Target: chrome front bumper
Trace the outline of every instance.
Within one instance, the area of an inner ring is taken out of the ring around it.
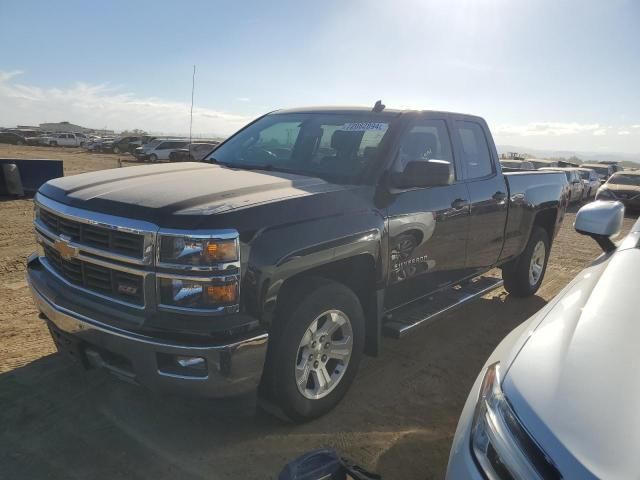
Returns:
[[[55,298],[48,298],[33,265],[30,260],[27,270],[27,279],[35,304],[48,324],[59,350],[70,343],[82,358],[82,363],[105,368],[122,378],[155,390],[168,391],[213,397],[220,397],[241,394],[256,388],[261,378],[267,347],[268,333],[253,334],[226,344],[205,343],[187,343],[155,338],[109,325],[57,304]],[[202,359],[198,369],[183,369],[176,361],[183,357]]]

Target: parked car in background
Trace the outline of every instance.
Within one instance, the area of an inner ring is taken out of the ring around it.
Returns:
[[[446,478],[450,480],[519,479],[626,479],[638,478],[640,380],[637,367],[640,362],[640,323],[638,319],[638,277],[640,273],[640,221],[636,222],[625,239],[617,247],[610,239],[622,228],[624,208],[619,202],[598,202],[585,205],[576,216],[575,229],[580,233],[592,236],[605,251],[592,265],[584,270],[541,310],[514,330],[501,342],[488,359],[473,386],[463,409],[453,441]]]
[[[564,168],[558,167],[556,168],[544,167],[539,169],[543,171],[555,171],[564,172],[566,176],[569,188],[570,196],[570,203],[581,201],[584,197],[584,186],[580,174],[578,170],[574,168]]]
[[[542,159],[528,159],[528,160],[532,165],[533,163],[534,168],[537,169],[548,167],[557,167],[559,166],[557,161]]]
[[[582,168],[587,168],[591,169],[596,172],[601,182],[604,183],[615,171],[612,165],[596,163],[586,163],[579,166]]]
[[[568,168],[575,168],[579,167],[579,164],[563,160],[558,160],[557,163],[559,167]]]
[[[23,145],[27,144],[26,138],[18,134],[12,132],[6,131],[2,131],[4,132],[0,132],[0,143],[18,145]]]
[[[584,191],[583,199],[595,197],[597,191],[601,184],[598,176],[596,172],[589,168],[584,168],[580,167],[576,169],[578,171],[583,183]]]
[[[519,160],[501,159],[500,162],[501,165],[505,171],[530,170],[535,170],[533,163],[525,160]]]
[[[47,136],[40,137],[40,143],[46,145],[51,146],[70,147],[74,147],[83,146],[85,142],[85,139],[76,135],[72,133],[54,133]]]
[[[640,208],[640,170],[633,171],[624,171],[613,174],[606,183],[601,186],[596,195],[596,199],[601,200],[616,200],[622,202],[627,208],[636,210]]]
[[[624,171],[624,167],[621,165],[616,161],[601,161],[598,163],[602,164],[609,165],[612,167],[613,173],[617,172]]]
[[[126,153],[134,153],[135,149],[143,144],[147,142],[154,137],[144,136],[128,136],[115,139],[110,146],[112,152],[117,154]]]
[[[160,140],[156,139],[156,141],[151,142],[145,146],[143,146],[141,150],[136,149],[135,156],[140,160],[145,161],[156,162],[160,160],[170,160],[170,154],[175,150],[184,148],[188,145],[188,141],[181,139],[166,139]]]
[[[193,143],[189,144],[184,148],[182,148],[172,151],[169,156],[170,161],[174,162],[181,161],[200,161],[216,147],[221,142],[211,142],[207,143],[201,142],[203,143]]]

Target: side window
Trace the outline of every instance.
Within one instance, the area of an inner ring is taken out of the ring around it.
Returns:
[[[478,123],[467,121],[456,121],[455,123],[462,147],[462,163],[466,171],[466,175],[467,179],[474,179],[488,176],[494,172],[489,147],[483,129]]]
[[[416,124],[405,133],[402,138],[397,158],[394,164],[393,171],[398,172],[402,172],[408,163],[414,161],[426,161],[434,159],[449,161],[454,169],[453,160],[450,141],[446,125],[443,120],[425,120]]]

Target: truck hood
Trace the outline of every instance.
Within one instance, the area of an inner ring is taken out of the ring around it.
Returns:
[[[609,184],[607,183],[601,188],[608,190],[612,192],[616,195],[620,194],[632,196],[634,197],[640,194],[640,186],[630,185]]]
[[[248,208],[285,200],[353,190],[358,187],[333,184],[317,178],[284,173],[234,169],[207,163],[186,162],[179,163],[130,167],[106,170],[55,179],[41,186],[40,193],[57,201],[80,208],[131,218],[136,218],[152,222],[162,226],[181,226],[198,227],[193,222],[207,216],[226,214]]]
[[[637,377],[640,364],[640,319],[637,312],[637,301],[639,293],[637,276],[640,269],[640,248],[625,248],[608,257],[603,256],[594,265],[583,271],[557,301],[530,336],[509,367],[503,381],[503,390],[526,429],[555,463],[566,478],[638,478],[637,450],[640,442],[640,382]]]

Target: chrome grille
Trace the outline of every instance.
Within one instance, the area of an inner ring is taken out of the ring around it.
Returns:
[[[93,247],[138,259],[142,259],[144,252],[144,236],[138,234],[120,231],[71,220],[55,214],[45,209],[41,209],[40,214],[40,220],[52,233],[69,237],[72,241]]]
[[[55,249],[48,245],[43,245],[45,256],[52,268],[63,278],[68,282],[106,296],[137,305],[144,305],[144,282],[142,276],[114,269],[77,259],[65,260]]]

